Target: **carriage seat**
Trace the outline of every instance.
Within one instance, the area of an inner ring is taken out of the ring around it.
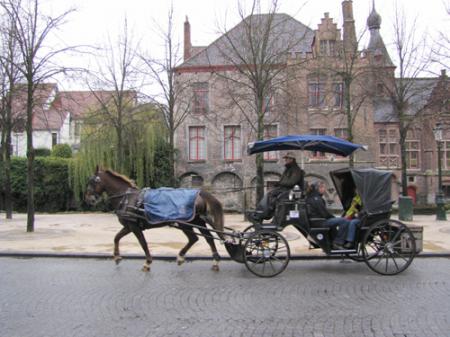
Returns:
[[[311,228],[329,228],[325,226],[324,227],[324,222],[325,223],[327,219],[325,218],[318,218],[314,217],[316,218],[309,218],[310,229]]]

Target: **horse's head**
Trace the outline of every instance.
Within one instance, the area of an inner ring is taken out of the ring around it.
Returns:
[[[84,199],[87,204],[91,206],[94,206],[100,201],[102,193],[105,191],[105,186],[103,181],[102,180],[102,174],[98,167],[97,166],[95,174],[89,178],[87,185],[85,194]]]

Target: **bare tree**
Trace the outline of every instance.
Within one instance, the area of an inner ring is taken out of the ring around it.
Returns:
[[[23,77],[26,83],[26,125],[27,147],[27,232],[34,232],[34,159],[35,155],[33,145],[33,122],[34,94],[38,86],[58,74],[68,70],[54,63],[56,56],[69,51],[74,47],[55,48],[45,44],[52,32],[58,29],[64,22],[73,9],[68,10],[57,16],[53,17],[45,15],[41,12],[39,0],[3,0],[0,4],[13,26],[11,30],[12,37],[17,44],[19,50],[20,60],[15,65]]]
[[[329,74],[333,79],[333,83],[330,93],[337,102],[334,103],[342,106],[345,129],[347,132],[346,139],[352,142],[355,140],[355,134],[354,125],[360,111],[363,106],[373,94],[372,88],[367,85],[367,80],[373,72],[373,69],[364,62],[361,57],[361,52],[358,48],[361,40],[364,36],[366,31],[364,30],[357,38],[346,40],[330,55],[319,55],[318,69],[315,71],[320,74],[322,72]],[[349,156],[349,166],[353,168],[354,162],[354,153]]]
[[[164,55],[160,58],[152,57],[146,53],[141,54],[140,58],[143,62],[146,70],[144,72],[160,90],[161,94],[152,97],[152,101],[158,108],[164,119],[168,131],[169,145],[169,157],[171,182],[172,186],[176,185],[175,168],[175,145],[174,140],[175,132],[189,114],[190,108],[190,104],[185,102],[185,95],[186,91],[189,87],[189,81],[176,80],[175,72],[177,67],[182,61],[182,56],[180,52],[180,43],[175,39],[174,32],[174,14],[173,5],[171,5],[167,17],[167,25],[166,29],[155,23],[157,28],[155,32],[159,37],[164,47]]]
[[[385,92],[388,96],[393,109],[393,118],[398,121],[399,129],[399,139],[400,151],[402,195],[407,197],[407,160],[406,137],[413,124],[421,117],[426,110],[426,105],[416,103],[427,101],[427,89],[419,80],[430,65],[431,59],[427,51],[425,44],[426,39],[423,37],[416,38],[417,26],[416,20],[411,21],[411,24],[407,25],[407,18],[403,12],[397,6],[394,13],[396,13],[393,24],[394,35],[392,43],[395,52],[394,56],[397,62],[396,76],[386,76],[382,71],[377,78],[378,83],[382,84]]]
[[[290,54],[299,50],[302,43],[304,43],[308,32],[307,28],[286,15],[278,14],[278,0],[273,0],[266,14],[261,14],[261,4],[259,0],[254,0],[248,16],[241,3],[238,4],[238,13],[242,23],[230,31],[225,27],[221,28],[222,38],[216,42],[217,49],[207,50],[207,56],[211,65],[219,63],[231,66],[230,68],[216,73],[217,77],[224,80],[227,90],[226,94],[232,105],[238,110],[250,127],[255,136],[254,140],[263,140],[265,127],[269,117],[272,121],[281,115],[268,116],[268,106],[275,95],[286,93],[287,82],[291,80],[294,72],[290,67],[299,67],[302,62],[297,62],[292,66],[287,62]],[[263,154],[257,154],[255,159],[256,167],[256,203],[260,200],[264,193],[264,165]]]
[[[2,149],[1,158],[3,162],[4,180],[5,214],[7,219],[12,219],[12,204],[11,181],[11,152],[12,142],[11,137],[12,131],[16,122],[20,122],[20,115],[13,116],[13,110],[12,108],[17,84],[20,79],[20,74],[16,65],[19,58],[17,43],[14,39],[12,30],[14,26],[7,15],[2,21],[0,31],[0,65],[1,89],[0,97],[1,101],[0,114],[0,129],[2,133],[1,144],[0,148]]]
[[[95,97],[100,107],[92,116],[97,123],[113,127],[115,131],[116,163],[115,168],[123,173],[126,166],[125,157],[124,135],[128,126],[133,109],[135,109],[140,85],[138,85],[139,74],[136,67],[138,44],[133,42],[131,32],[129,31],[127,18],[125,19],[122,32],[113,41],[110,37],[107,44],[101,48],[103,55],[97,59],[97,67],[96,71],[91,71],[87,83],[92,93]]]
[[[433,61],[437,63],[445,69],[448,69],[450,66],[450,37],[447,31],[438,32],[438,36],[434,43],[434,46],[432,51],[433,55]],[[445,4],[446,13],[450,18],[450,1],[447,0]]]

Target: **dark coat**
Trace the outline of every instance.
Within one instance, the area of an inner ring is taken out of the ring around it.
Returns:
[[[328,219],[334,217],[334,215],[332,214],[327,210],[325,201],[322,196],[318,191],[313,191],[307,196],[306,200],[306,204],[308,208],[308,214],[310,218],[324,218]]]
[[[289,189],[293,188],[295,185],[299,185],[303,190],[304,171],[299,167],[295,161],[294,162],[287,164],[278,184],[277,182],[277,187],[281,187]]]

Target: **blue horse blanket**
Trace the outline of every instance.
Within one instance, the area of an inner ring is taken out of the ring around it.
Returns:
[[[151,189],[145,192],[144,197],[144,207],[146,216],[149,222],[153,224],[176,221],[177,220],[187,222],[193,219],[195,215],[195,201],[199,191],[198,189],[188,189],[160,188],[158,189]]]

